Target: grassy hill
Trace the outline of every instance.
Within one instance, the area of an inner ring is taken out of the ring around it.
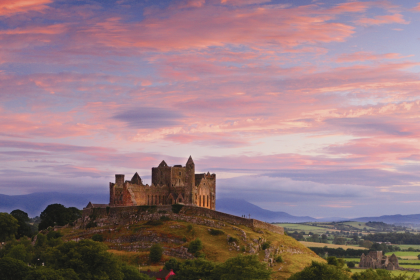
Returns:
[[[150,268],[156,270],[162,267],[164,262],[173,256],[182,261],[191,256],[185,249],[192,240],[199,238],[203,244],[202,254],[204,252],[206,259],[216,262],[222,262],[239,254],[258,254],[260,261],[280,254],[284,262],[273,264],[272,268],[274,272],[272,279],[287,279],[293,273],[300,271],[313,260],[323,262],[325,261],[293,238],[266,230],[254,229],[241,225],[235,225],[208,218],[190,216],[189,221],[181,220],[175,220],[139,221],[128,224],[110,225],[105,225],[101,227],[92,227],[88,229],[77,229],[77,227],[70,227],[61,229],[65,240],[77,240],[91,238],[96,234],[102,236],[105,244],[109,247],[111,252],[124,261],[134,265],[140,266],[142,270]],[[159,243],[165,248],[164,257],[160,264],[151,264],[148,260],[149,247],[154,243]],[[271,242],[270,250],[266,251],[260,249],[262,242]],[[223,231],[220,235],[209,234],[211,229]],[[207,225],[203,224],[202,220],[207,220]],[[233,242],[228,242],[230,236]]]

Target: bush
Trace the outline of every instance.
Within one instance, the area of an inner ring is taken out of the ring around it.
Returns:
[[[233,242],[237,243],[238,241],[238,239],[233,237],[229,237],[228,242],[229,243],[233,243]]]
[[[253,280],[262,280],[271,279],[270,274],[271,276],[272,271],[266,268],[268,267],[259,261],[257,255],[244,256],[240,255],[229,259],[224,263],[222,263],[216,266],[213,272],[213,279],[230,279]]]
[[[190,223],[187,227],[187,232],[189,232],[193,230],[193,227]]]
[[[103,235],[101,234],[94,234],[91,239],[95,241],[102,242],[103,242]]]
[[[197,253],[198,251],[202,250],[203,247],[202,244],[201,240],[197,238],[193,241],[191,241],[188,247],[188,252],[192,253],[193,254]]]
[[[350,261],[350,262],[347,263],[347,267],[352,268],[356,267],[355,266],[355,262]]]
[[[150,249],[149,260],[153,263],[159,262],[161,260],[163,252],[163,249],[161,245],[159,244],[154,244]]]
[[[271,242],[269,241],[267,241],[263,243],[261,247],[263,251],[264,250],[270,248],[271,244]]]
[[[222,235],[225,233],[221,230],[215,229],[210,229],[209,233],[212,235],[216,236],[218,235]]]
[[[181,264],[177,259],[173,258],[170,259],[170,260],[165,263],[164,268],[166,270],[171,270],[172,268],[173,272],[177,273],[179,270],[180,264]]]
[[[325,280],[350,280],[349,276],[343,271],[336,266],[315,262],[313,261],[311,266],[305,268],[300,272],[294,274],[287,280],[316,280],[320,279]],[[371,279],[369,278],[363,278],[366,279]]]
[[[150,220],[152,221],[148,221],[146,224],[146,225],[150,225],[155,226],[161,225],[164,223],[160,220]]]
[[[160,219],[160,221],[171,221],[171,219],[167,216],[161,216]]]
[[[282,263],[283,261],[281,256],[280,255],[276,257],[275,260],[277,263]]]
[[[178,214],[181,210],[183,207],[183,205],[179,204],[173,204],[172,207],[172,212]]]

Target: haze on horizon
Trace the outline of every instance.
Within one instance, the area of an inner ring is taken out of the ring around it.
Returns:
[[[0,6],[0,193],[12,195],[49,191],[96,193],[108,193],[108,184],[118,172],[129,178],[137,171],[146,183],[150,183],[150,168],[164,160],[170,165],[185,164],[191,154],[199,172],[215,172],[217,176],[217,197],[241,198],[271,211],[284,211],[293,215],[320,217],[349,217],[420,213],[420,144],[420,66],[420,1],[301,1],[233,0],[119,1],[2,0]]]

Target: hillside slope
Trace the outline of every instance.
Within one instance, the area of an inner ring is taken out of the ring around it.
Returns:
[[[186,249],[191,241],[199,237],[203,244],[203,252],[208,260],[222,262],[239,254],[258,254],[260,260],[269,262],[269,259],[281,254],[284,263],[274,263],[272,267],[274,272],[273,279],[287,279],[291,274],[301,270],[313,260],[324,261],[306,247],[290,237],[266,230],[254,229],[241,225],[234,225],[223,221],[198,216],[156,212],[149,215],[153,221],[137,221],[115,225],[105,224],[103,218],[96,217],[97,225],[104,225],[86,229],[74,227],[65,228],[61,229],[67,240],[77,240],[90,238],[95,234],[100,234],[112,252],[121,258],[121,259],[137,266],[148,267],[148,250],[153,243],[160,243],[165,249],[163,262],[174,256],[181,261],[193,257]],[[261,250],[261,244],[267,241],[272,242],[269,250]],[[210,229],[223,231],[220,235],[210,235]],[[236,239],[229,243],[229,237]]]

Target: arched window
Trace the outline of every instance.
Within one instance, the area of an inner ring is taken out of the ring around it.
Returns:
[[[207,195],[207,207],[211,206],[209,204],[209,195]]]
[[[150,205],[150,195],[148,195],[148,201],[147,205]]]

